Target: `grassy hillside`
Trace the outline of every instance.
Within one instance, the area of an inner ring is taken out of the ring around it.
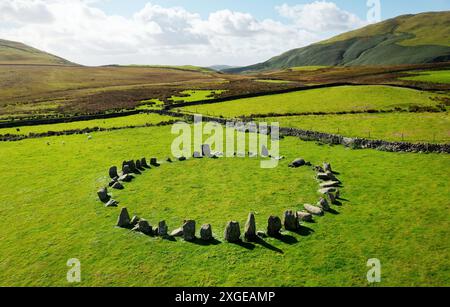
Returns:
[[[39,50],[21,43],[10,41],[0,39],[0,64],[24,64],[31,65],[29,64],[38,65],[76,65],[64,59],[48,53]]]
[[[271,59],[266,62],[246,67],[231,69],[226,71],[235,73],[268,70],[282,69],[299,66],[316,66],[355,65],[383,65],[416,64],[450,61],[450,11],[401,16],[343,34],[328,40],[302,48],[292,50]]]

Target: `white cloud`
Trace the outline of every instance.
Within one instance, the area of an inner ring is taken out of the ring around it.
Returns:
[[[243,65],[256,63],[293,48],[298,48],[325,38],[323,31],[356,27],[361,22],[356,16],[341,10],[331,2],[316,2],[303,6],[293,6],[283,5],[276,8],[281,15],[293,21],[284,23],[269,19],[259,20],[247,13],[224,10],[211,13],[205,20],[198,14],[186,10],[180,7],[164,7],[148,3],[131,17],[110,15],[95,7],[95,0],[0,0],[0,38],[23,42],[85,65],[122,64],[138,63],[143,64],[186,64],[205,65],[220,64]]]
[[[315,1],[315,2],[303,5],[296,5],[292,6],[285,4],[276,7],[276,9],[280,15],[291,20],[300,27],[313,32],[341,31],[350,30],[366,25],[367,24],[354,14],[341,9],[334,2],[320,1]]]

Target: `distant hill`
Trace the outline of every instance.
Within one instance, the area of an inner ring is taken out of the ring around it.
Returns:
[[[0,39],[0,64],[7,64],[50,65],[77,65],[73,63],[64,59],[48,53],[39,50],[21,43],[17,42],[9,41]]]
[[[239,68],[235,66],[223,65],[214,65],[207,68],[214,70],[219,72],[229,69]]]
[[[328,66],[351,65],[385,65],[418,64],[450,61],[450,11],[443,12],[433,12],[414,15],[404,15],[362,28],[357,30],[345,33],[325,41],[302,48],[292,50],[262,63],[250,66],[225,70],[225,72],[240,73],[282,69],[303,66]]]

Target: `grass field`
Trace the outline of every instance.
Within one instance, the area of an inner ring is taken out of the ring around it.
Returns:
[[[312,116],[294,116],[267,118],[260,119],[260,121],[267,122],[279,122],[281,127],[291,127],[303,129],[343,135],[350,137],[359,137],[373,139],[379,139],[393,141],[419,142],[438,143],[450,143],[450,117],[448,112],[443,113],[396,113],[374,114],[356,114],[334,115]]]
[[[344,86],[338,87],[309,90],[277,95],[272,95],[253,98],[242,99],[220,103],[185,107],[182,109],[186,111],[217,116],[234,117],[276,113],[277,114],[316,112],[324,112],[328,113],[346,111],[383,110],[397,108],[406,109],[415,105],[427,107],[434,106],[438,103],[432,100],[433,97],[442,97],[442,95],[409,89],[384,86]]]
[[[440,83],[450,83],[450,70],[438,70],[434,71],[426,71],[418,73],[416,72],[412,74],[419,74],[414,76],[401,78],[402,80],[417,81],[425,82]]]
[[[205,100],[213,99],[214,97],[223,93],[225,91],[221,90],[186,90],[179,93],[186,96],[182,97],[184,96],[172,96],[171,98],[175,103],[180,102],[189,102]]]
[[[148,124],[157,124],[166,121],[174,120],[176,118],[157,114],[136,114],[138,115],[133,115],[121,117],[105,119],[100,119],[84,121],[79,121],[66,123],[30,126],[26,126],[14,128],[4,128],[0,129],[0,135],[11,134],[16,134],[27,135],[31,133],[42,133],[50,131],[56,132],[75,129],[93,128],[97,127],[102,128],[106,128],[136,126],[140,126]]]
[[[156,156],[163,158],[169,155],[172,137],[169,127],[153,127],[94,133],[91,141],[82,135],[55,137],[1,143],[0,158],[4,161],[15,161],[13,175],[3,182],[0,211],[5,224],[0,235],[0,285],[41,286],[66,286],[67,260],[75,257],[81,260],[82,286],[315,286],[366,286],[367,259],[379,258],[382,265],[382,286],[450,286],[450,267],[448,238],[450,234],[447,171],[450,166],[450,157],[446,155],[397,154],[365,150],[356,151],[340,147],[321,146],[291,138],[281,140],[281,153],[287,157],[275,170],[261,170],[257,160],[245,159],[191,160],[146,171],[121,192],[113,192],[113,197],[129,208],[130,214],[139,214],[154,224],[161,219],[167,219],[171,231],[180,226],[184,218],[195,218],[199,224],[211,222],[216,237],[221,240],[226,219],[237,219],[243,227],[248,211],[256,211],[257,228],[263,230],[268,214],[281,215],[285,209],[300,209],[302,203],[316,198],[314,174],[308,169],[289,169],[286,164],[300,156],[316,164],[327,161],[332,163],[344,185],[342,206],[333,207],[338,212],[316,219],[316,223],[305,225],[301,234],[285,232],[282,240],[266,238],[264,244],[239,245],[224,243],[208,246],[180,241],[176,242],[142,236],[123,229],[113,228],[120,209],[107,209],[97,200],[96,189],[107,181],[107,170],[112,165],[118,165],[125,159]],[[11,173],[10,163],[2,163],[0,169],[5,174]]]

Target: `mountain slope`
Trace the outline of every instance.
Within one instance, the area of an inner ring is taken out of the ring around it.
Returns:
[[[54,65],[77,65],[64,59],[31,47],[21,43],[10,41],[0,39],[0,64],[13,64]]]
[[[345,33],[325,41],[302,48],[292,50],[262,63],[250,66],[226,70],[226,72],[237,73],[268,70],[282,69],[299,66],[327,66],[350,65],[384,65],[417,64],[450,61],[450,11],[442,12],[423,13],[416,15],[404,15],[375,24],[353,31]]]

